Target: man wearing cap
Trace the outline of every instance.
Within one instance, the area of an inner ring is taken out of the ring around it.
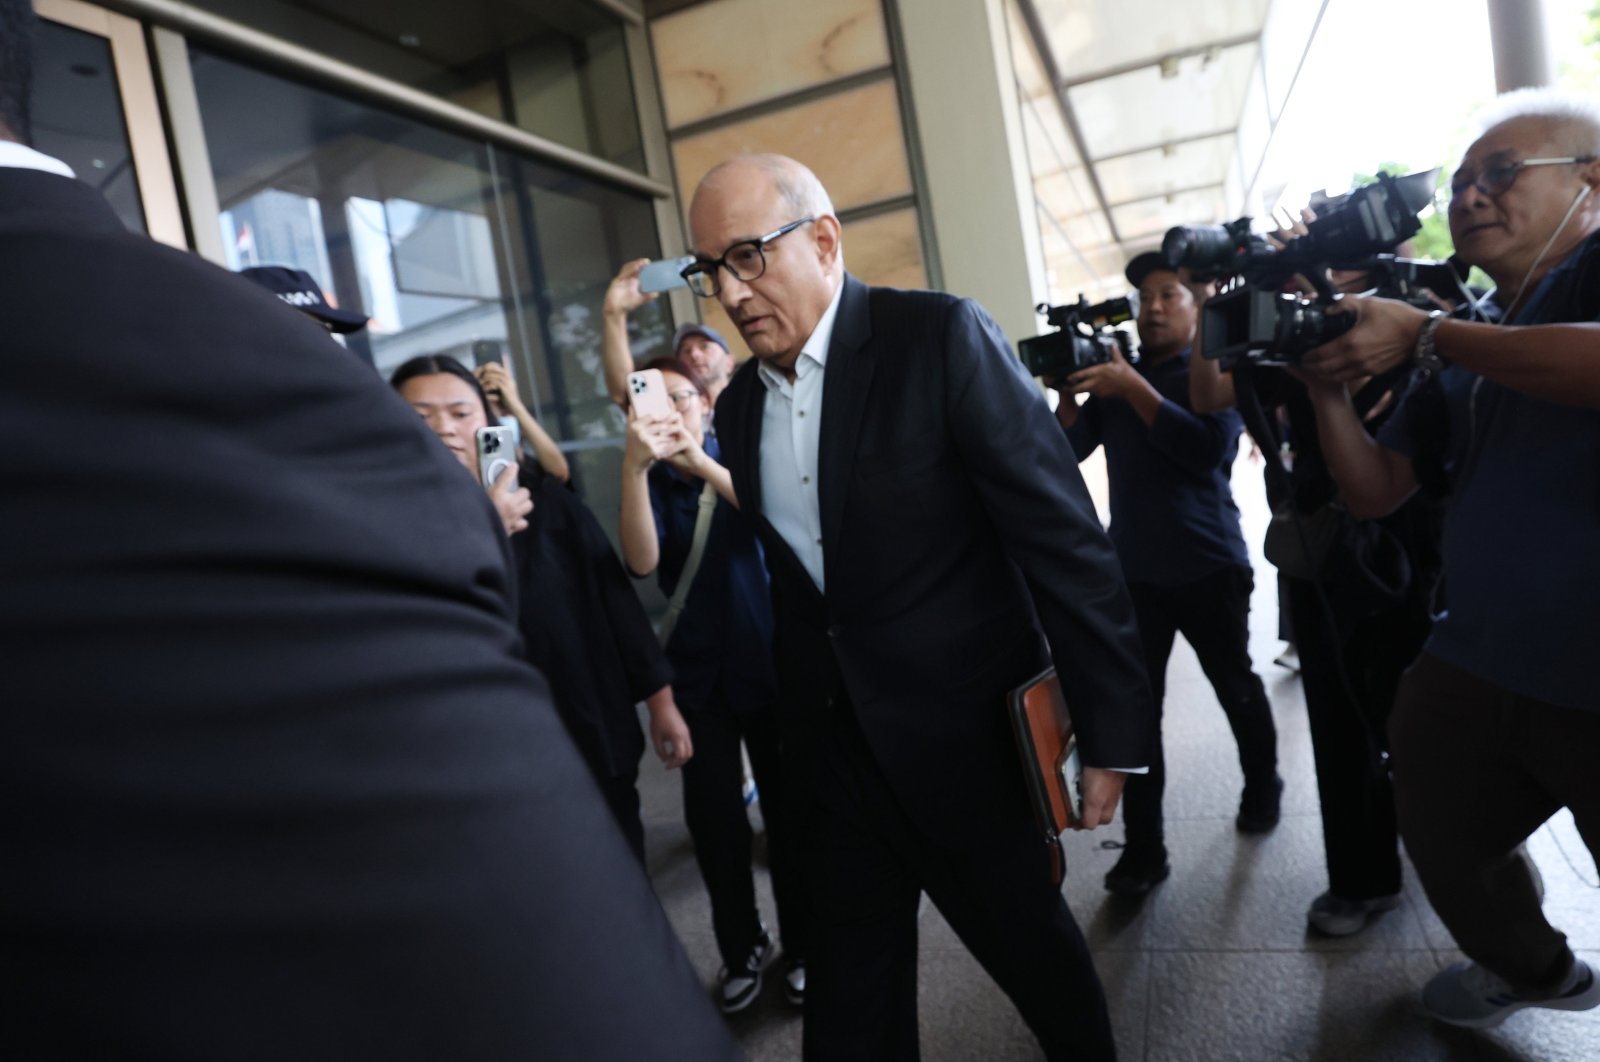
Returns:
[[[1105,446],[1112,516],[1110,531],[1131,593],[1157,707],[1163,698],[1165,673],[1175,634],[1181,631],[1192,646],[1224,710],[1237,741],[1245,782],[1236,824],[1240,832],[1263,833],[1277,825],[1282,784],[1276,772],[1276,736],[1268,699],[1248,655],[1248,612],[1253,576],[1228,478],[1243,425],[1234,410],[1197,416],[1190,407],[1188,363],[1198,321],[1198,304],[1191,285],[1152,251],[1133,258],[1125,274],[1139,295],[1138,326],[1142,356],[1134,366],[1114,350],[1112,360],[1050,383],[1063,393],[1056,412],[1080,461]],[[1158,743],[1147,775],[1130,775],[1125,787],[1126,848],[1104,881],[1108,891],[1124,896],[1142,896],[1169,875],[1162,820],[1164,763]],[[1071,396],[1080,391],[1091,395],[1081,408]]]
[[[627,315],[658,298],[657,294],[640,292],[638,277],[648,258],[626,262],[608,288],[603,305],[603,360],[608,392],[619,406],[628,406],[626,379],[633,366],[627,330]],[[673,337],[672,352],[700,375],[713,406],[730,379],[735,366],[735,360],[725,340],[716,330],[702,324],[686,323],[678,327]]]
[[[369,321],[368,316],[335,307],[328,301],[316,280],[308,272],[284,266],[257,266],[240,270],[239,275],[254,282],[315,321],[332,334],[347,335],[363,329]],[[350,349],[365,362],[375,368],[375,363],[368,347],[362,344]]]

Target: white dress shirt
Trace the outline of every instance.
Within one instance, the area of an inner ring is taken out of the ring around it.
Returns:
[[[804,345],[795,366],[794,382],[764,362],[758,365],[758,374],[767,389],[760,442],[761,503],[763,514],[798,557],[820,591],[825,590],[823,545],[818,488],[819,447],[825,370],[829,346],[844,287],[841,279],[830,304]]]
[[[14,141],[0,140],[0,167],[39,170],[70,178],[76,177],[74,171],[63,162]]]

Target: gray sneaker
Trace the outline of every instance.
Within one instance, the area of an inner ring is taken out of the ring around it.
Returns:
[[[1308,924],[1323,935],[1339,937],[1349,936],[1361,931],[1378,915],[1396,908],[1401,900],[1398,893],[1361,900],[1349,900],[1326,891],[1311,903],[1307,916]]]
[[[1520,1009],[1534,1007],[1578,1011],[1591,1009],[1600,1004],[1600,982],[1586,963],[1579,959],[1559,990],[1548,997],[1529,997],[1519,994],[1503,979],[1472,961],[1459,961],[1433,977],[1423,989],[1422,1003],[1429,1015],[1440,1021],[1463,1027],[1481,1029],[1499,1025],[1510,1014]]]

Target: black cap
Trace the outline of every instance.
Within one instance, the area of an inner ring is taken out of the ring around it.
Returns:
[[[1150,273],[1161,270],[1177,273],[1177,269],[1169,263],[1159,251],[1148,251],[1138,255],[1129,262],[1125,270],[1125,276],[1133,288],[1138,289]]]
[[[335,308],[328,303],[320,287],[312,276],[304,271],[282,266],[259,266],[243,269],[239,273],[278,297],[288,305],[327,325],[330,331],[343,334],[354,332],[366,326],[369,318],[360,314]]]

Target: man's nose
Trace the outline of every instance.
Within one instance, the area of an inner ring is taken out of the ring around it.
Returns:
[[[718,298],[723,307],[730,311],[751,296],[751,290],[748,283],[734,276],[731,271],[724,269],[722,275],[718,293]]]

